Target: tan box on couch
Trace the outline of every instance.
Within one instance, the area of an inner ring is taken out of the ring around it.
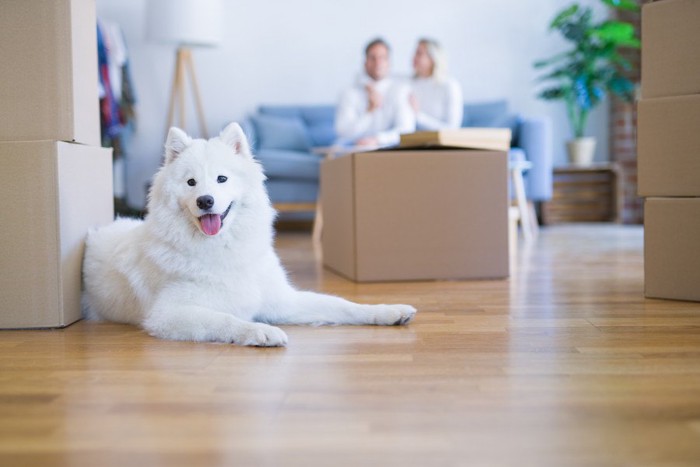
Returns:
[[[643,99],[693,94],[700,94],[700,12],[700,2],[696,0],[669,0],[661,2],[647,3],[642,7],[642,22],[641,73],[642,79],[641,92]]]
[[[30,142],[0,142],[0,159],[2,166],[0,173],[0,217],[2,224],[0,243],[2,250],[0,257],[0,328],[33,328],[66,326],[80,318],[81,269],[85,236],[89,228],[106,224],[113,220],[112,166],[111,149],[54,141],[34,141]]]
[[[482,279],[503,278],[509,276],[507,158],[505,151],[442,150],[399,150],[356,153],[323,162],[321,170],[321,188],[323,219],[322,247],[324,265],[354,281],[381,281],[455,279]]]
[[[700,198],[646,198],[645,203],[645,254],[645,296],[652,298],[658,298],[700,301]]]
[[[638,192],[640,196],[700,196],[700,94],[696,95],[641,100],[638,104]]]
[[[3,0],[0,17],[0,103],[0,141],[51,140],[72,141],[96,146],[100,143],[97,50],[95,0]]]

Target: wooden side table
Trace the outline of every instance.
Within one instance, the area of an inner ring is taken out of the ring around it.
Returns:
[[[551,200],[543,203],[542,208],[542,219],[544,224],[548,225],[567,222],[619,222],[621,210],[620,168],[615,162],[584,167],[574,166],[565,166],[553,168],[553,196]]]

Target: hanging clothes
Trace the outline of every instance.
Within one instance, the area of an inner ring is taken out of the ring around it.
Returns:
[[[112,147],[115,160],[124,156],[128,151],[128,140],[135,129],[136,117],[135,107],[136,98],[129,70],[128,53],[123,33],[118,24],[98,19],[97,26],[98,67],[100,98],[100,114],[102,145],[106,147]]]

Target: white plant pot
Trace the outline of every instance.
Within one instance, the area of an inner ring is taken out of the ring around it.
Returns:
[[[576,166],[588,166],[592,165],[595,153],[596,139],[593,137],[581,137],[567,142],[567,146],[569,161]]]

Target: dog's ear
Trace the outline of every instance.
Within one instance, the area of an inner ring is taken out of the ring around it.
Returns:
[[[172,126],[169,130],[166,140],[165,147],[165,164],[169,164],[173,161],[191,144],[192,140],[183,130]]]
[[[219,137],[222,142],[234,149],[234,152],[248,157],[252,157],[249,144],[244,132],[239,124],[234,122],[226,126],[221,132]]]

